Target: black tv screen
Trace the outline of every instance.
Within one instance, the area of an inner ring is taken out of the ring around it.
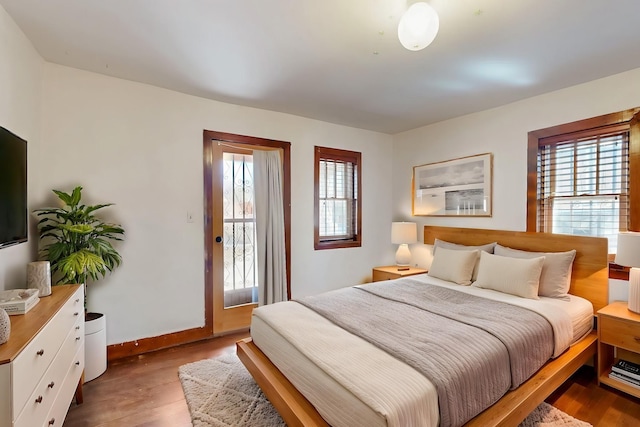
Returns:
[[[0,126],[0,248],[26,241],[27,237],[27,142],[6,129]]]

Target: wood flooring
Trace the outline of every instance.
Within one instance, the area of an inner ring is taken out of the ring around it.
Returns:
[[[184,364],[236,351],[234,342],[249,335],[244,332],[123,359],[111,363],[106,373],[84,386],[84,402],[81,406],[72,403],[63,427],[174,427],[191,426],[189,414],[177,373],[178,367]],[[598,387],[593,368],[583,367],[569,380],[548,398],[547,402],[575,417],[588,422],[597,427],[607,427],[640,426],[640,400],[607,387]]]

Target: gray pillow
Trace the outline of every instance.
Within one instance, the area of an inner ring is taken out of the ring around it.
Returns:
[[[544,256],[525,259],[518,259],[489,254],[481,251],[480,270],[477,281],[472,284],[472,286],[481,288],[490,289],[529,299],[538,299],[539,282],[544,261]]]
[[[441,248],[434,258],[429,270],[428,275],[434,277],[456,283],[460,285],[467,285],[471,284],[471,277],[474,266],[479,256],[480,251],[476,250],[462,251],[464,250],[453,250]]]
[[[576,250],[564,252],[531,252],[514,249],[502,246],[498,244],[495,248],[495,254],[513,258],[535,258],[543,256],[545,257],[540,278],[538,293],[541,296],[562,299],[568,299],[568,293],[571,281],[572,265],[576,254]]]
[[[453,243],[441,240],[436,238],[434,242],[434,247],[433,252],[434,256],[438,247],[454,250],[477,250],[486,252],[492,254],[494,253],[494,249],[498,242],[495,242],[477,246],[469,246],[458,244]],[[477,280],[478,268],[480,257],[478,257],[475,264],[472,275],[471,281]]]

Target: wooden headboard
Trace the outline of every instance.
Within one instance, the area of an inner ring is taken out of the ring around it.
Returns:
[[[424,226],[424,243],[433,245],[435,238],[453,243],[476,246],[498,241],[501,245],[516,249],[539,252],[561,252],[576,249],[577,253],[573,265],[570,293],[584,298],[591,301],[596,311],[608,304],[608,242],[606,238],[554,234],[481,229],[442,227],[436,226]]]

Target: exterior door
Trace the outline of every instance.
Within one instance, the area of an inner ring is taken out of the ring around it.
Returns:
[[[291,232],[290,215],[291,185],[290,146],[289,142],[204,130],[203,137],[205,267],[204,275],[205,330],[212,335],[218,335],[230,331],[249,328],[252,310],[257,306],[257,275],[253,195],[253,149],[281,149],[283,154],[284,189],[285,243],[288,293],[290,297],[290,238]]]
[[[257,306],[258,291],[255,240],[255,231],[252,148],[212,141],[212,165],[213,175],[212,192],[213,244],[212,253],[214,334],[225,332],[249,327],[253,308]]]

